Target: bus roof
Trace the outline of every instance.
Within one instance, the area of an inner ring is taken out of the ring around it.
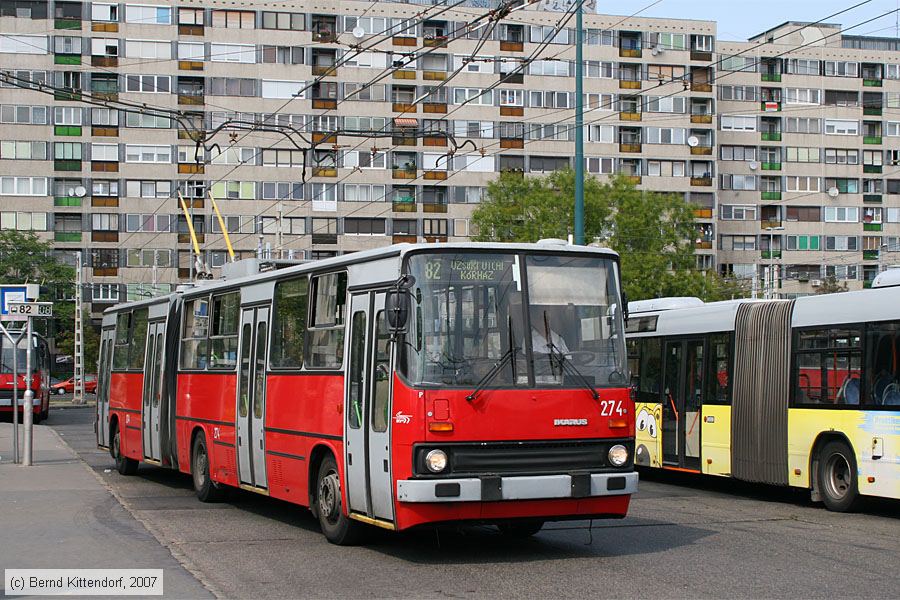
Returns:
[[[174,293],[150,299],[124,303],[106,309],[103,313],[112,313],[168,301],[177,296],[183,295],[188,297],[222,289],[239,287],[251,283],[257,283],[281,278],[296,274],[321,271],[333,268],[397,257],[402,257],[412,252],[449,250],[468,251],[527,252],[554,252],[580,254],[588,253],[614,259],[618,258],[618,253],[610,249],[592,246],[579,246],[571,245],[562,240],[544,240],[537,243],[505,243],[487,242],[398,244],[300,264],[280,269],[228,280],[220,279],[196,282],[192,285],[186,285]]]

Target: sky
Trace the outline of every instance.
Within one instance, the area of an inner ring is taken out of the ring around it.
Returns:
[[[721,39],[742,41],[786,21],[805,21],[814,22],[862,2],[864,0],[662,0],[657,4],[641,12],[638,16],[712,20],[718,22],[717,37]],[[845,29],[881,14],[900,8],[900,0],[872,0],[865,4],[825,21],[841,24]],[[847,34],[896,37],[896,12],[877,20],[849,30]],[[655,0],[631,0],[627,2],[611,2],[599,0],[600,11],[609,14],[634,14]]]

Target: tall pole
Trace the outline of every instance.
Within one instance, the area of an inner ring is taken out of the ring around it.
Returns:
[[[84,379],[85,371],[84,367],[83,336],[83,289],[84,283],[81,252],[76,252],[76,259],[75,313],[74,350],[74,377],[73,404],[85,404],[84,387]]]
[[[574,240],[576,245],[585,245],[584,221],[584,113],[583,80],[583,0],[575,0],[577,4],[576,13],[576,43],[575,77],[576,81],[575,102],[575,183]]]
[[[32,464],[34,397],[34,393],[32,389],[32,369],[33,325],[32,316],[27,317],[26,336],[26,359],[25,390],[23,397],[24,452],[24,458],[23,462],[24,466],[31,466]]]

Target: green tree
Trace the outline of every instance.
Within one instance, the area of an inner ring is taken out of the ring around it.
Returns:
[[[695,207],[678,194],[667,194],[637,190],[626,177],[616,176],[603,183],[591,176],[585,180],[585,238],[596,240],[620,253],[625,292],[631,300],[668,296],[696,296],[711,301],[747,296],[746,287],[721,277],[717,273],[697,270],[694,251],[698,228],[695,218]],[[526,177],[504,174],[488,186],[487,197],[474,213],[472,219],[478,230],[477,241],[533,242],[546,237],[566,238],[572,231],[574,220],[574,173],[570,170],[555,172],[545,177]]]
[[[73,268],[65,264],[53,255],[51,245],[32,232],[0,231],[0,283],[7,284],[35,283],[41,285],[41,301],[54,301],[54,316],[52,320],[36,319],[35,326],[37,331],[55,340],[57,351],[64,354],[72,354],[74,345],[72,326],[74,319],[74,303],[66,300],[73,297],[75,272]]]
[[[840,283],[834,275],[829,275],[822,281],[821,285],[817,288],[815,293],[819,295],[844,292],[848,291],[848,287],[846,283]]]

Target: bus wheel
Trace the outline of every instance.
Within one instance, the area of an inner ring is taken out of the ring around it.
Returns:
[[[316,511],[322,532],[330,543],[341,545],[353,545],[361,541],[362,531],[362,525],[350,519],[343,511],[339,475],[335,459],[330,455],[325,457],[320,465],[316,481]]]
[[[136,473],[138,468],[138,461],[124,456],[121,452],[121,435],[118,426],[114,429],[111,449],[111,453],[115,461],[117,471],[122,475],[132,475]]]
[[[220,501],[224,496],[225,492],[224,488],[212,480],[210,474],[208,453],[204,435],[201,433],[195,437],[192,454],[192,477],[195,491],[198,498],[201,502],[211,503]]]
[[[540,520],[534,521],[527,521],[503,523],[497,525],[502,536],[514,539],[520,539],[530,537],[536,534],[542,529],[544,522]]]
[[[858,500],[858,477],[855,457],[852,451],[844,442],[838,441],[827,442],[819,454],[818,487],[825,506],[830,510],[838,512],[847,512],[853,510]]]

